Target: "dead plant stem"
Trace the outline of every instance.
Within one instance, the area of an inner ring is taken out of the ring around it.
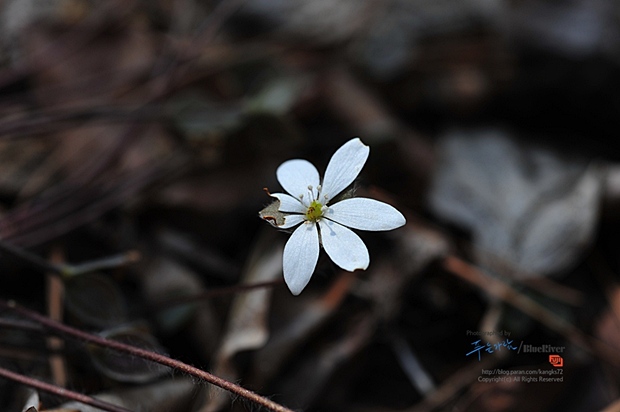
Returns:
[[[96,399],[87,395],[72,391],[61,387],[22,375],[0,367],[0,376],[4,377],[8,379],[34,388],[46,392],[56,395],[60,397],[76,401],[110,412],[131,412],[130,410],[123,407],[111,404],[107,402]]]
[[[203,380],[235,394],[275,412],[293,412],[292,410],[242,387],[200,369],[160,354],[88,333],[53,320],[36,312],[24,308],[11,301],[0,300],[0,309],[8,310],[35,322],[50,330],[99,346],[112,349],[161,364]]]
[[[568,339],[585,351],[598,356],[602,359],[615,365],[620,365],[620,357],[616,349],[601,341],[593,338],[580,330],[574,325],[559,316],[531,298],[520,293],[507,283],[486,274],[476,267],[454,256],[448,256],[444,261],[443,265],[450,272],[462,279],[480,288],[490,295],[500,299],[516,308],[547,327]]]

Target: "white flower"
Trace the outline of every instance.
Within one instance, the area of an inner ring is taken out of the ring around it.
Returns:
[[[369,147],[363,144],[358,137],[346,143],[335,152],[328,165],[322,183],[316,168],[308,161],[299,159],[289,160],[280,165],[276,172],[278,180],[287,193],[275,193],[270,195],[278,199],[276,208],[269,206],[261,212],[261,217],[276,227],[285,229],[300,225],[294,231],[285,246],[283,258],[283,269],[285,282],[294,295],[300,294],[310,280],[318,260],[320,246],[321,244],[333,262],[343,269],[349,271],[368,268],[369,262],[368,250],[362,240],[349,228],[373,231],[392,230],[405,224],[405,217],[392,206],[376,200],[365,198],[350,198],[334,202],[334,198],[343,192],[358,176],[369,155]]]

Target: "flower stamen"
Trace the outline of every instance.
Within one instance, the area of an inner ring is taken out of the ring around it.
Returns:
[[[305,216],[306,221],[315,222],[319,221],[323,216],[323,205],[316,200],[313,200],[312,202],[306,211]]]

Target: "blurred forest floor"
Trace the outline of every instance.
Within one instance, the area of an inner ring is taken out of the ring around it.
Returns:
[[[620,3],[601,1],[273,0],[167,1],[5,0],[0,11],[0,369],[93,396],[134,411],[258,411],[258,406],[179,371],[76,339],[29,320],[12,306],[14,302],[77,329],[169,356],[247,388],[293,410],[370,412],[475,411],[620,411],[620,108]],[[338,268],[322,253],[312,281],[300,296],[293,296],[282,281],[282,248],[288,237],[260,219],[257,212],[271,201],[263,190],[280,191],[274,171],[285,159],[307,158],[322,172],[332,153],[355,135],[372,148],[358,183],[358,193],[393,204],[407,217],[407,226],[387,233],[359,233],[371,252],[368,271],[349,273]],[[0,378],[1,411],[84,411],[99,410],[5,378]],[[563,368],[552,366],[547,355],[557,353],[563,357]],[[541,378],[560,374],[562,381],[544,382]]]

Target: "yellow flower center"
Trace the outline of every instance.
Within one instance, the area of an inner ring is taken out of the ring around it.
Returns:
[[[323,218],[323,205],[316,200],[315,200],[313,201],[312,201],[305,214],[305,218],[309,221],[314,222],[318,221],[322,216]]]

